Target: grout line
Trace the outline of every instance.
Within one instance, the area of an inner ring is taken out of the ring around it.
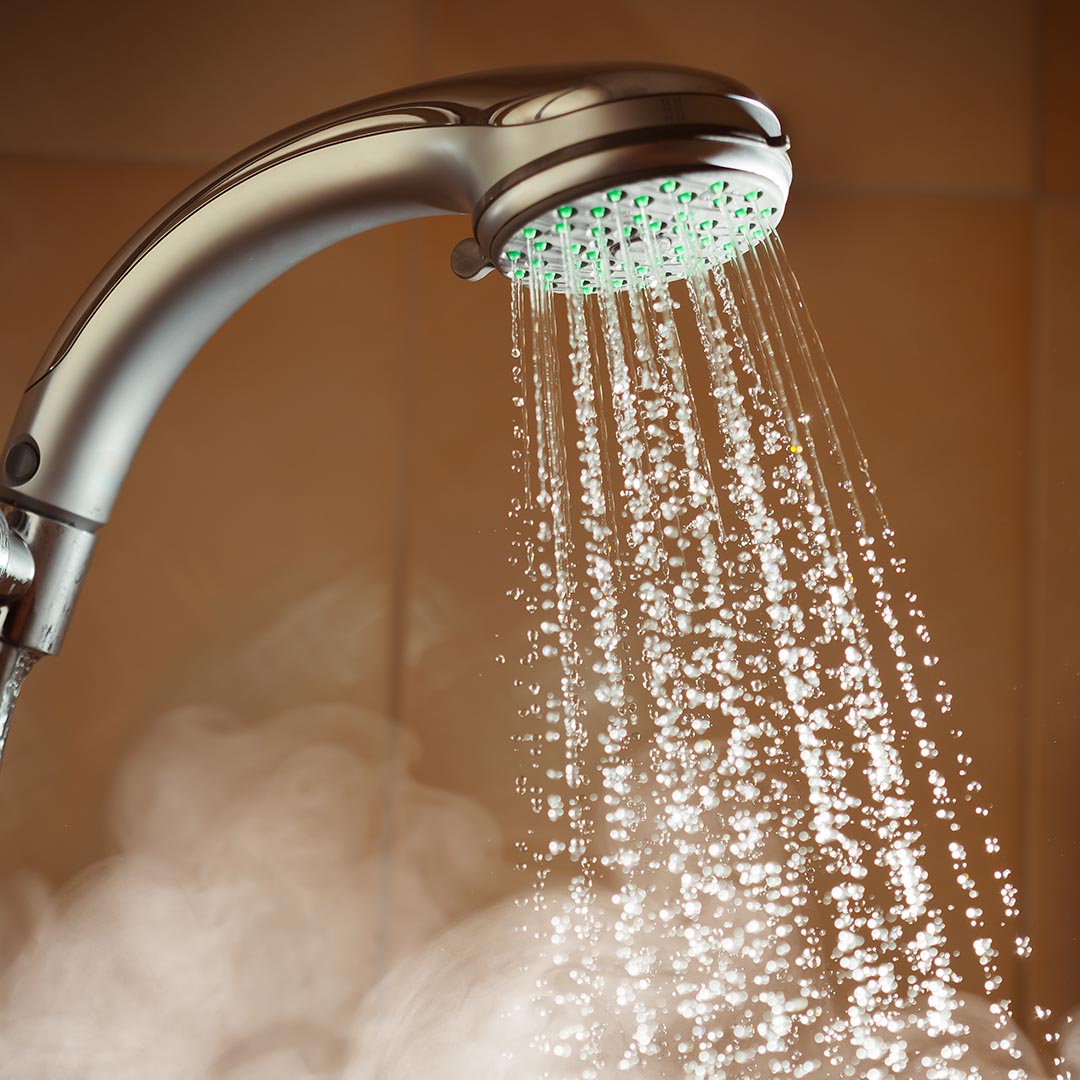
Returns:
[[[1003,189],[939,188],[921,188],[898,186],[877,186],[826,182],[801,178],[797,175],[793,183],[789,204],[797,201],[800,195],[869,198],[896,198],[911,201],[931,200],[936,202],[945,201],[1005,202],[1020,204],[1030,202],[1034,196],[1058,204],[1080,204],[1080,194],[1045,194],[1036,190],[1032,181],[1026,190]]]
[[[411,559],[411,505],[414,476],[413,442],[415,385],[416,381],[415,359],[419,352],[418,319],[408,318],[399,335],[399,365],[396,389],[398,423],[396,489],[394,520],[394,563],[391,577],[389,628],[390,637],[386,693],[386,713],[396,726],[403,720],[405,661],[408,634],[409,566]],[[422,233],[416,222],[401,223],[411,234],[402,249],[408,253],[402,262],[399,295],[410,298],[419,310],[423,310],[423,297],[417,293],[418,284],[411,272],[412,267],[422,265]],[[418,31],[414,75],[417,80],[423,79],[428,49],[423,36]],[[422,11],[426,0],[414,0],[418,28],[422,23]]]
[[[1037,724],[1038,622],[1042,607],[1041,582],[1038,572],[1038,523],[1042,500],[1042,477],[1039,430],[1042,395],[1042,376],[1039,350],[1041,241],[1039,228],[1045,187],[1044,166],[1046,135],[1043,119],[1043,89],[1039,80],[1045,53],[1044,4],[1034,6],[1030,74],[1032,89],[1031,165],[1027,257],[1027,328],[1023,449],[1024,469],[1021,578],[1023,590],[1023,621],[1020,631],[1021,663],[1019,793],[1019,864],[1021,903],[1018,929],[1021,935],[1032,937],[1036,922],[1032,909],[1039,894],[1039,815],[1035,802],[1041,787],[1038,781]],[[1017,983],[1018,1018],[1026,1029],[1038,998],[1033,961],[1019,963]]]
[[[406,319],[398,337],[398,376],[395,387],[397,428],[397,461],[392,533],[392,563],[388,594],[388,638],[385,701],[387,743],[382,772],[382,815],[381,848],[382,854],[381,907],[377,949],[376,978],[384,977],[393,962],[393,931],[395,920],[396,849],[399,832],[402,789],[404,778],[402,753],[408,642],[410,621],[412,535],[411,520],[415,474],[414,454],[416,362],[420,346],[417,318]],[[400,265],[398,293],[423,310],[423,303],[410,269],[421,264],[422,234],[416,222],[406,222],[399,226],[412,232],[402,249],[408,253]],[[413,79],[420,82],[428,54],[426,35],[422,34],[424,0],[414,0],[417,32]]]
[[[390,967],[395,907],[395,866],[403,775],[402,751],[404,716],[404,687],[409,628],[412,494],[414,473],[412,447],[414,424],[412,402],[415,379],[414,360],[418,347],[414,320],[408,320],[399,336],[398,373],[395,389],[397,427],[397,462],[392,530],[391,571],[387,598],[388,612],[388,640],[385,691],[387,745],[382,770],[382,905],[379,945],[378,977],[384,976]],[[402,296],[409,296],[407,269],[399,289]],[[414,262],[410,254],[405,268]],[[415,240],[407,246],[413,248]]]
[[[429,0],[415,0],[417,53],[416,60],[417,69],[415,73],[418,82],[425,82],[432,78],[432,63],[433,55],[430,28],[432,20]]]

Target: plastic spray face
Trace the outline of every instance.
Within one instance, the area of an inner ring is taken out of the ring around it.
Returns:
[[[558,292],[583,293],[626,288],[634,279],[677,280],[687,277],[693,265],[728,262],[760,241],[778,223],[784,207],[781,195],[752,174],[713,169],[667,178],[640,180],[593,193],[543,212],[515,233],[495,262],[502,274],[533,287],[539,286]]]

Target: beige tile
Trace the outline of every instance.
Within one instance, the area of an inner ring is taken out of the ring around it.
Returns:
[[[1075,254],[1080,240],[1080,209],[1057,206],[1043,210],[1039,224],[1037,365],[1033,377],[1031,485],[1032,527],[1029,568],[1030,576],[1028,762],[1029,819],[1027,836],[1030,876],[1028,901],[1036,950],[1029,994],[1032,1000],[1066,1011],[1080,1001],[1080,937],[1075,915],[1080,908],[1080,807],[1075,780],[1080,769],[1080,694],[1076,615],[1080,602],[1080,516],[1077,511],[1080,477],[1076,416],[1080,395],[1080,327],[1075,300],[1080,283]]]
[[[88,166],[72,161],[0,158],[0,232],[4,240],[0,253],[4,281],[2,301],[16,317],[5,320],[1,327],[5,348],[2,369],[5,393],[21,389],[62,319],[104,263],[151,214],[198,176],[199,169],[174,166],[131,166],[106,163]]]
[[[432,614],[425,622],[414,622],[403,688],[405,722],[418,736],[422,749],[421,774],[429,781],[470,793],[497,812],[509,836],[523,809],[512,788],[517,766],[511,740],[518,705],[511,684],[516,649],[525,638],[521,612],[504,595],[515,579],[508,565],[507,509],[516,486],[510,469],[512,441],[509,293],[503,278],[492,275],[478,283],[463,283],[452,276],[448,264],[450,250],[467,224],[443,219],[418,226],[423,244],[415,298],[425,317],[418,331],[412,374],[414,412],[409,430],[413,456],[411,584],[415,604]],[[512,663],[499,666],[494,656],[504,653]]]
[[[1077,138],[1080,109],[1080,8],[1071,0],[1046,0],[1040,5],[1041,15],[1040,38],[1041,51],[1039,71],[1040,91],[1038,106],[1043,112],[1039,123],[1042,143],[1042,180],[1046,191],[1058,195],[1080,195],[1080,149]]]
[[[100,850],[102,806],[110,756],[139,696],[140,666],[123,662],[123,632],[105,635],[98,649],[79,645],[82,618],[107,623],[108,594],[95,601],[93,575],[62,661],[45,661],[29,680],[14,722],[0,788],[0,815],[5,869],[28,864],[62,876],[81,864],[84,850]],[[4,361],[0,371],[4,431],[37,360],[71,305],[111,254],[157,207],[192,178],[188,169],[25,162],[7,159],[0,170],[0,224],[5,242],[0,248],[0,339]],[[88,761],[75,746],[85,739],[94,740]],[[122,647],[110,655],[109,644],[114,642]]]
[[[58,3],[24,5],[9,12],[0,42],[0,69],[6,107],[0,113],[0,151],[101,158],[215,161],[292,122],[336,106],[416,81],[415,20],[412,3],[351,3],[341,0],[302,5],[258,0],[195,0],[181,10],[109,0],[91,7],[66,0]]]
[[[804,183],[895,189],[1021,191],[1030,180],[1032,7],[1017,0],[880,5],[841,0],[809,4],[770,0],[754,5],[688,0],[664,15],[644,0],[543,11],[487,0],[462,5],[322,3],[315,5],[200,0],[166,26],[142,9],[115,0],[103,5],[23,5],[7,22],[0,52],[6,108],[0,116],[0,150],[60,155],[212,161],[298,118],[424,77],[495,67],[639,58],[722,70],[752,85],[781,111],[794,137],[798,174]]]
[[[1020,192],[1030,184],[1032,7],[1017,0],[889,5],[833,0],[811,4],[769,0],[754,4],[688,0],[665,12],[645,0],[550,9],[539,23],[532,8],[481,0],[464,7],[428,2],[424,26],[432,74],[444,76],[466,69],[640,58],[722,71],[748,84],[777,108],[793,136],[796,177],[804,184],[896,190]]]
[[[266,289],[214,337],[181,380],[152,426],[101,542],[62,657],[43,664],[28,685],[4,765],[2,833],[4,865],[35,864],[61,877],[99,853],[107,786],[114,759],[161,707],[196,700],[232,705],[253,716],[298,701],[343,699],[380,709],[388,703],[390,585],[396,545],[401,327],[406,324],[401,240],[388,231],[360,236],[308,261]],[[3,256],[1,342],[15,369],[2,372],[9,411],[41,348],[79,288],[144,215],[187,177],[161,168],[6,163],[3,207],[19,207]]]

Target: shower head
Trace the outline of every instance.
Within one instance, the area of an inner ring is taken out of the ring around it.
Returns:
[[[556,290],[589,289],[633,262],[667,276],[679,276],[687,247],[702,243],[694,229],[707,220],[715,251],[731,253],[752,242],[759,224],[782,213],[790,181],[787,140],[774,113],[746,88],[721,76],[682,68],[629,64],[492,72],[418,86],[325,113],[258,143],[197,182],[154,217],[121,249],[81,298],[47,349],[23,396],[3,453],[0,495],[0,635],[4,643],[40,653],[57,652],[93,548],[96,530],[105,523],[146,428],[182,370],[216,329],[251,296],[297,262],[346,237],[384,223],[455,212],[472,217],[472,234],[455,249],[451,264],[460,277],[475,278],[496,268],[509,276]],[[727,225],[753,209],[753,220]]]
[[[626,66],[562,72],[568,84],[552,91],[546,87],[492,113],[490,124],[527,131],[536,151],[525,166],[506,172],[484,193],[474,208],[474,238],[460,244],[455,267],[463,276],[476,276],[494,267],[506,276],[557,291],[588,291],[604,283],[621,288],[633,268],[669,278],[683,277],[691,246],[701,254],[702,242],[715,245],[715,257],[728,259],[754,241],[756,231],[775,226],[783,212],[791,180],[788,141],[775,114],[747,88],[725,77],[686,69]]]

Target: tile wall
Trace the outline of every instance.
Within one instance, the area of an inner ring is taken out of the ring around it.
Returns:
[[[1062,1007],[1080,1000],[1080,811],[1077,797],[1079,632],[1077,291],[1080,284],[1080,15],[1065,0],[909,3],[688,0],[662,9],[638,0],[545,10],[499,2],[366,4],[194,0],[166,17],[137,4],[24,4],[6,18],[0,60],[0,398],[9,408],[69,305],[112,252],[162,202],[235,148],[308,114],[391,87],[472,69],[595,59],[642,58],[720,69],[753,86],[777,107],[793,134],[796,183],[783,233],[928,611],[963,725],[971,732],[1009,860],[1020,869],[1040,956],[1016,994]],[[43,665],[26,688],[0,786],[0,870],[34,866],[59,881],[103,854],[110,770],[156,712],[190,700],[221,702],[254,719],[284,703],[343,698],[393,714],[419,737],[423,779],[474,795],[512,828],[522,813],[512,792],[514,697],[494,654],[514,651],[521,616],[505,599],[510,435],[507,290],[498,279],[467,286],[448,274],[448,255],[467,223],[448,218],[360,236],[307,261],[253,300],[211,340],[154,423],[104,540],[62,660]]]

